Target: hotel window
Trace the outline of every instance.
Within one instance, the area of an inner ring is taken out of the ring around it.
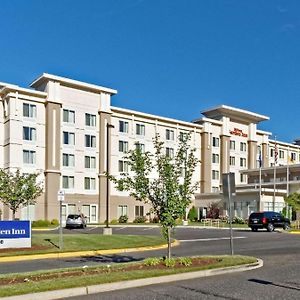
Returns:
[[[31,104],[23,103],[23,116],[25,117],[32,118],[36,118],[36,105]]]
[[[215,137],[213,137],[213,141],[212,145],[213,143],[213,147],[219,147],[219,138]]]
[[[246,158],[240,158],[240,167],[246,167]]]
[[[63,153],[63,166],[70,167],[74,167],[75,165],[75,156],[72,154]]]
[[[63,122],[67,123],[71,123],[74,124],[75,122],[75,111],[66,109],[63,109]]]
[[[119,141],[119,152],[123,152],[124,153],[128,152],[128,142],[126,141]]]
[[[85,124],[86,126],[95,127],[96,125],[96,115],[91,114],[87,113],[85,113]]]
[[[88,169],[96,169],[96,157],[90,156],[85,156],[85,168]]]
[[[135,145],[137,150],[138,149],[142,152],[140,153],[145,153],[145,144],[140,143],[136,143]]]
[[[139,135],[144,136],[145,134],[145,125],[141,124],[136,124],[136,134]]]
[[[96,180],[95,178],[85,177],[84,180],[84,186],[85,190],[95,190],[96,188]]]
[[[120,205],[118,206],[118,210],[117,214],[118,218],[122,216],[128,215],[128,209],[127,205]]]
[[[212,163],[214,163],[218,164],[219,162],[219,154],[212,154]]]
[[[212,179],[215,180],[219,180],[219,171],[215,170],[212,170]]]
[[[166,140],[172,140],[173,142],[174,138],[174,131],[172,130],[166,129]]]
[[[166,147],[166,156],[170,158],[173,158],[174,156],[174,149],[172,148]]]
[[[274,152],[275,152],[274,148],[271,148],[270,151],[270,157],[274,157]]]
[[[64,130],[63,135],[63,144],[68,145],[75,145],[75,134],[70,132],[65,132]]]
[[[296,160],[296,153],[295,152],[291,152],[291,159],[294,163]]]
[[[27,150],[23,150],[23,163],[26,164],[30,164],[32,165],[36,163],[36,153],[35,151]]]
[[[119,132],[128,133],[128,131],[129,123],[125,121],[119,121]]]
[[[128,162],[123,160],[119,160],[118,165],[119,172],[127,173],[128,171]]]
[[[182,141],[186,141],[187,137],[188,137],[188,133],[184,132],[180,132],[179,137],[179,139],[182,143]]]
[[[229,162],[230,166],[235,166],[235,157],[234,156],[230,156],[230,158]]]
[[[23,130],[23,140],[31,141],[35,141],[36,139],[36,129],[31,127],[25,127],[24,125]]]
[[[96,146],[96,136],[90,135],[85,135],[85,147],[95,148]]]
[[[235,145],[236,145],[235,141],[232,141],[231,139],[230,144],[230,150],[235,150]]]
[[[246,150],[246,146],[247,148],[246,143],[242,142],[240,144],[240,151],[241,151],[245,152]]]
[[[212,192],[215,193],[219,192],[219,187],[212,187]]]
[[[240,181],[243,183],[247,182],[246,181],[246,175],[244,174],[240,174]]]
[[[63,176],[62,179],[62,187],[65,189],[73,189],[74,187],[74,176]]]
[[[144,215],[144,206],[135,206],[135,217],[143,217]]]
[[[279,158],[284,158],[284,151],[283,150],[279,150]]]

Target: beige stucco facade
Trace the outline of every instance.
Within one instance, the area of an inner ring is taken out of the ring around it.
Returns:
[[[257,191],[252,186],[252,178],[247,171],[256,170],[259,166],[259,153],[262,158],[262,167],[266,169],[275,165],[275,143],[278,150],[277,167],[290,163],[300,163],[300,146],[270,139],[271,133],[257,129],[259,123],[268,120],[267,116],[223,105],[212,108],[202,112],[202,117],[192,122],[187,122],[112,106],[113,95],[117,94],[117,90],[44,73],[32,83],[30,88],[24,88],[0,82],[0,167],[13,171],[19,168],[25,173],[39,172],[39,180],[43,182],[44,192],[35,205],[21,208],[17,216],[22,219],[59,219],[58,191],[64,190],[66,195],[63,205],[63,217],[70,213],[83,212],[91,223],[105,222],[107,202],[109,199],[109,220],[118,219],[120,215],[127,214],[130,221],[141,215],[149,216],[150,206],[134,200],[125,192],[117,191],[111,182],[107,185],[106,171],[117,177],[126,169],[125,152],[134,148],[137,142],[147,151],[153,152],[152,140],[158,133],[169,154],[175,153],[178,146],[178,137],[184,133],[191,133],[191,146],[196,149],[196,156],[201,160],[195,171],[193,181],[201,183],[195,195],[194,204],[201,213],[213,202],[222,202],[222,174],[231,172],[235,174],[235,181],[239,190],[235,206],[236,214],[244,216],[254,209],[266,209],[269,197],[274,197],[270,191],[261,194],[259,205]],[[0,203],[3,218],[8,219],[12,216],[10,211]],[[275,201],[282,203],[282,191],[277,191]],[[221,207],[226,214],[226,204]]]

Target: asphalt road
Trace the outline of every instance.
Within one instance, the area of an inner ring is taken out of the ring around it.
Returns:
[[[256,270],[234,274],[191,280],[132,289],[92,295],[69,298],[73,300],[82,299],[86,300],[99,299],[183,299],[289,299],[300,299],[300,235],[293,235],[285,233],[261,231],[257,232],[243,231],[234,231],[234,253],[258,257],[264,259],[264,267]],[[180,246],[172,248],[173,256],[230,254],[229,230],[203,229],[178,228],[174,236],[181,241]],[[166,250],[132,253],[124,255],[101,256],[86,258],[81,258],[33,261],[16,263],[0,263],[0,273],[24,272],[31,270],[59,268],[73,266],[95,265],[101,263],[107,264],[114,262],[138,260],[151,256],[160,256],[165,255]],[[113,228],[113,234],[147,234],[152,235],[161,233],[158,228],[126,228]],[[86,234],[99,231],[99,229],[87,229]],[[75,233],[80,231],[71,231]]]

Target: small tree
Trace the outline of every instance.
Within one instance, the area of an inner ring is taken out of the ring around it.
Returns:
[[[38,174],[21,174],[19,170],[14,173],[1,169],[0,170],[0,201],[11,209],[13,214],[13,219],[15,219],[15,215],[17,210],[19,209],[21,205],[28,205],[36,203],[36,198],[41,195],[42,191],[42,186],[37,182],[37,178]]]
[[[296,193],[292,193],[284,198],[285,202],[290,206],[291,206],[293,211],[296,212],[296,218],[297,220],[300,219],[300,194],[295,192]]]
[[[188,219],[193,222],[197,221],[198,216],[197,211],[194,205],[190,210],[188,214]]]
[[[216,203],[211,203],[208,208],[207,217],[208,218],[214,219],[218,219],[219,217],[220,210],[218,204]]]
[[[129,191],[130,195],[137,200],[147,203],[151,203],[154,213],[159,219],[163,235],[168,243],[168,258],[171,258],[171,231],[176,225],[176,220],[184,215],[187,208],[191,201],[192,195],[199,184],[192,182],[192,176],[198,161],[195,155],[195,149],[191,149],[189,145],[190,135],[188,135],[180,141],[175,157],[169,157],[164,151],[164,143],[160,141],[158,134],[153,140],[155,152],[153,156],[150,152],[142,153],[140,146],[133,150],[129,151],[125,158],[128,162],[131,171],[130,174],[122,174],[120,180],[110,175],[109,178],[116,184],[116,188],[121,191]],[[156,176],[152,173],[155,172]]]

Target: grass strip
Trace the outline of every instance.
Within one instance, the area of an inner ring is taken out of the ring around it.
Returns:
[[[85,286],[108,283],[145,278],[189,272],[194,271],[205,270],[247,264],[256,262],[256,258],[244,256],[212,256],[208,257],[201,257],[202,260],[213,259],[213,262],[207,265],[193,267],[193,266],[178,268],[159,268],[152,267],[148,269],[142,262],[137,262],[107,266],[80,268],[62,269],[58,270],[33,272],[22,274],[13,274],[0,276],[0,283],[4,281],[11,284],[7,284],[0,286],[0,297],[17,295],[47,291]],[[18,278],[25,278],[25,281],[20,283],[12,284]],[[31,276],[35,276],[40,278],[40,280],[34,281],[29,280]],[[79,274],[72,276],[67,276],[68,272],[77,272]],[[51,275],[56,274],[56,278],[47,279],[47,275]],[[130,266],[130,271],[125,269]],[[100,273],[96,273],[98,269]]]
[[[86,234],[64,234],[63,239],[64,245],[63,252],[72,252],[90,250],[99,250],[116,249],[154,246],[161,245],[166,243],[162,237],[158,236],[118,235],[114,235]],[[16,249],[9,249],[9,251],[0,251],[0,257],[32,254],[55,253],[60,252],[59,247],[59,234],[32,234],[32,248],[24,249],[20,250]]]

